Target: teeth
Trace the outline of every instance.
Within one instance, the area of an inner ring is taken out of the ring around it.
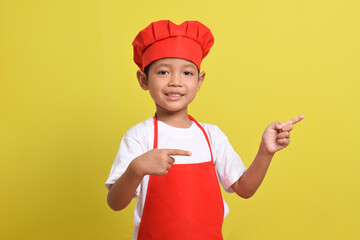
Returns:
[[[167,94],[167,96],[172,97],[178,97],[182,95],[180,94]]]

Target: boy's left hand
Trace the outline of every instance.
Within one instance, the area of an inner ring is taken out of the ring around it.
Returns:
[[[303,115],[301,115],[297,117],[287,121],[281,123],[277,121],[269,125],[265,130],[263,134],[262,139],[260,146],[260,150],[262,150],[269,154],[273,155],[276,152],[288,146],[288,145],[290,141],[290,132],[293,128],[293,125],[300,121],[304,119],[306,117]]]

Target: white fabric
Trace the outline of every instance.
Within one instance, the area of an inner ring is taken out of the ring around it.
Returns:
[[[190,128],[176,128],[168,125],[158,120],[158,148],[166,148],[187,150],[192,152],[192,156],[174,156],[175,160],[175,164],[196,163],[210,161],[211,157],[209,148],[203,133],[194,122]],[[142,154],[153,149],[154,131],[153,116],[145,121],[138,124],[127,131],[121,142],[120,147],[105,185],[109,189],[114,182],[124,173],[132,160]],[[238,180],[246,169],[240,158],[234,150],[225,135],[217,126],[209,124],[201,123],[209,138],[210,144],[212,149],[215,166],[219,181],[223,187],[228,192],[232,192],[231,185]],[[136,239],[144,206],[149,176],[145,176],[136,191],[135,195],[137,202],[134,213],[134,230],[133,239]],[[228,206],[224,200],[224,218],[229,212]]]

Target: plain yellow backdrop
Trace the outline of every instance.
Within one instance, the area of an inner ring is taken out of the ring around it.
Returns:
[[[284,121],[303,113],[307,117],[293,129],[290,147],[277,154],[261,187],[253,198],[245,200],[231,194],[223,194],[230,207],[230,214],[225,220],[223,230],[225,239],[360,239],[359,147],[360,33],[360,2],[356,0],[321,0],[227,1],[194,0],[114,1],[86,0],[22,1],[0,0],[0,239],[131,239],[134,202],[124,211],[114,213],[106,204],[107,191],[104,186],[123,135],[130,127],[152,115],[155,109],[148,93],[140,89],[135,77],[137,68],[132,59],[132,41],[136,34],[154,20],[169,19],[178,24],[186,20],[199,20],[211,29],[215,37],[215,44],[201,66],[207,74],[204,85],[190,108],[190,113],[200,121],[218,125],[226,134],[246,166],[250,165],[257,151],[262,132],[268,124],[276,120]]]

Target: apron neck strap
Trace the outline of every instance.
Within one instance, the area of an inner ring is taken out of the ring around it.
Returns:
[[[192,116],[188,115],[190,120],[192,120],[202,131],[205,137],[209,147],[211,156],[211,161],[214,163],[213,157],[212,150],[208,136],[206,132],[202,126],[201,125],[201,124],[196,121]]]
[[[154,140],[153,149],[157,149],[158,143],[158,122],[155,114],[154,116]]]

